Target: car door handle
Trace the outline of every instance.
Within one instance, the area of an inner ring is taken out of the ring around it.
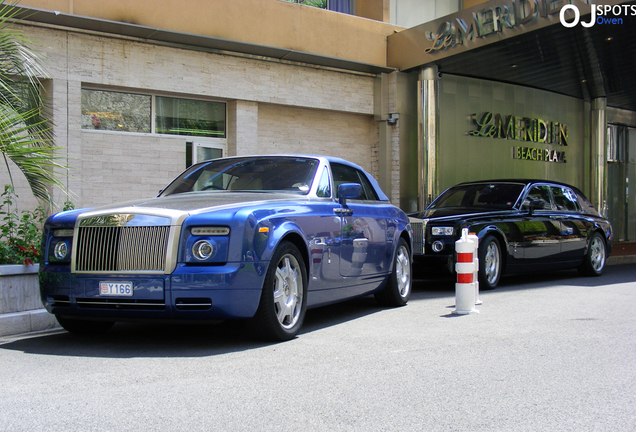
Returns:
[[[334,208],[334,213],[340,216],[349,216],[353,214],[353,210],[348,208],[336,208],[335,210]]]

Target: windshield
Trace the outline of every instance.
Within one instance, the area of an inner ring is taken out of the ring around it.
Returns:
[[[460,185],[451,188],[438,197],[428,208],[433,209],[457,207],[483,207],[507,209],[511,209],[516,202],[520,194],[524,188],[524,184],[510,183],[481,183],[477,184]]]
[[[235,191],[281,191],[304,194],[309,192],[319,161],[315,159],[294,157],[257,157],[222,159],[218,159],[193,166],[174,181],[164,190],[161,196],[192,192],[220,190]]]

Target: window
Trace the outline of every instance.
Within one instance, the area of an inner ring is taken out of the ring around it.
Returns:
[[[354,14],[355,0],[283,0],[291,3],[295,3],[318,8],[331,10],[332,11],[349,14]]]
[[[338,195],[338,185],[345,183],[359,183],[362,187],[361,195],[356,199],[365,200],[378,200],[377,194],[364,174],[355,168],[336,163],[332,163],[331,166],[334,182],[334,186],[336,190],[336,196]]]
[[[331,197],[331,190],[328,172],[326,168],[324,168],[317,189],[316,193],[318,197]]]
[[[188,141],[186,144],[186,168],[187,168],[194,164],[208,160],[220,158],[224,157],[225,143],[219,144],[195,141],[195,142]]]
[[[562,187],[553,187],[551,188],[557,210],[580,211],[576,195],[573,191],[568,188]]]
[[[327,9],[338,12],[349,14],[353,14],[353,9],[352,5],[353,1],[351,0],[329,0],[328,3]]]
[[[484,206],[508,209],[513,207],[523,189],[523,185],[515,183],[479,183],[457,186],[451,188],[443,193],[431,206],[431,208],[470,207]]]
[[[252,191],[280,191],[305,195],[311,188],[312,182],[318,166],[318,160],[310,158],[284,157],[272,156],[274,157],[247,157],[212,160],[203,164],[194,166],[185,172],[168,187],[163,191],[162,196],[190,192],[196,192],[210,190]]]
[[[526,198],[524,202],[524,206],[528,205],[533,201],[537,202],[542,202],[544,205],[543,209],[552,209],[551,199],[550,194],[550,188],[546,185],[538,185],[532,187]]]
[[[95,129],[107,131],[113,131],[192,136],[204,138],[226,138],[226,106],[225,102],[168,97],[164,96],[89,89],[82,89],[81,94],[82,129],[88,130]]]
[[[97,90],[82,89],[81,96],[82,129],[96,129],[108,131],[137,132],[147,133],[151,131],[151,96],[147,95]]]
[[[224,138],[225,136],[225,103],[201,100],[179,99],[170,97],[156,96],[156,118],[155,133],[166,134]]]
[[[328,0],[283,0],[292,3],[302,4],[303,5],[315,7],[323,9],[327,9]]]

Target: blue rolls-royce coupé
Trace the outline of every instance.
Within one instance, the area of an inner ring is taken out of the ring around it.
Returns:
[[[287,340],[296,336],[303,322],[306,309],[373,293],[380,303],[390,306],[404,306],[410,297],[412,245],[409,221],[404,212],[391,204],[374,179],[358,166],[337,158],[302,155],[269,155],[210,160],[190,167],[154,198],[93,209],[73,210],[52,215],[46,222],[43,237],[43,262],[40,267],[40,287],[43,304],[69,332],[89,333],[107,330],[117,321],[140,320],[197,320],[248,319],[252,331],[269,340]]]

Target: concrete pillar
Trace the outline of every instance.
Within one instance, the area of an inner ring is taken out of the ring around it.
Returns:
[[[438,192],[437,167],[437,158],[438,146],[437,137],[439,120],[438,115],[439,73],[436,65],[421,68],[418,86],[418,119],[419,117],[418,140],[419,144],[418,149],[418,187],[419,209],[423,210],[436,196]]]
[[[400,114],[396,101],[397,97],[396,93],[397,89],[398,71],[390,74],[381,74],[376,78],[374,92],[374,119],[379,122],[378,169],[379,173],[377,179],[382,189],[394,205],[400,206],[400,178],[399,167],[400,159],[399,138],[401,125]]]
[[[235,100],[227,103],[227,156],[259,154],[258,141],[258,103],[249,101]]]
[[[61,148],[57,155],[64,157],[59,162],[70,168],[63,173],[68,176],[62,179],[66,186],[66,190],[53,190],[53,196],[57,204],[61,207],[67,201],[72,201],[76,206],[81,206],[81,181],[80,177],[81,167],[81,141],[82,137],[81,124],[81,83],[77,81],[70,81],[62,79],[43,80],[43,97],[45,101],[45,108],[47,117],[52,120],[53,126],[54,145]]]

